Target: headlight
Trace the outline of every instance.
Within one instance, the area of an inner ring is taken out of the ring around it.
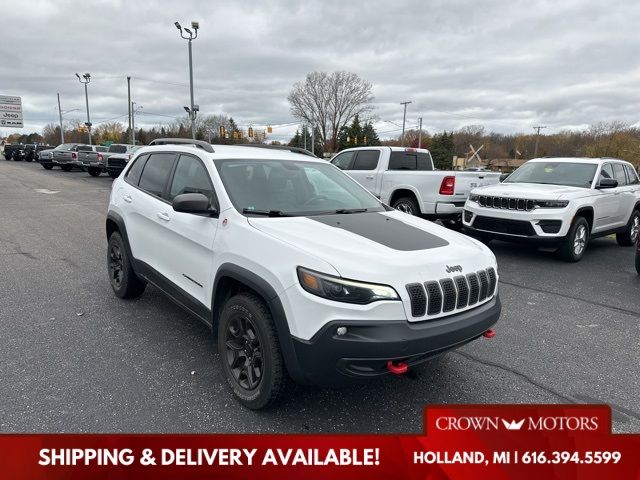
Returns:
[[[477,194],[471,194],[468,199],[473,202],[475,202],[477,203],[479,199],[479,195]]]
[[[358,304],[368,304],[376,301],[387,300],[398,300],[400,299],[396,291],[390,286],[366,283],[349,280],[320,273],[300,267],[297,267],[297,273],[301,286],[309,293],[334,301]]]
[[[548,201],[544,201],[539,200],[535,201],[535,206],[539,208],[564,208],[568,206],[569,202],[569,201],[565,200],[561,200],[553,201],[555,200]]]

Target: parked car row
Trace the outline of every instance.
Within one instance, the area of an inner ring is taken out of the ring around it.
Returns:
[[[429,151],[425,150],[390,147],[362,147],[341,151],[330,162],[342,169],[385,203],[406,213],[429,218],[450,219],[463,213],[462,226],[467,233],[486,242],[497,239],[515,242],[526,242],[555,247],[562,258],[570,262],[577,262],[583,257],[590,239],[615,234],[619,246],[631,246],[640,240],[640,179],[633,165],[628,162],[612,158],[545,158],[531,160],[503,179],[500,173],[481,171],[435,172]]]
[[[141,147],[125,144],[112,144],[108,147],[73,143],[66,143],[50,149],[39,151],[38,160],[45,169],[50,170],[55,166],[59,166],[63,171],[70,171],[75,168],[86,171],[92,176],[98,176],[102,173],[107,173],[113,178],[117,177],[134,151]]]
[[[44,150],[54,148],[53,146],[42,144],[12,144],[4,146],[4,154],[5,160],[21,161],[25,161],[29,162],[37,160],[39,153]]]

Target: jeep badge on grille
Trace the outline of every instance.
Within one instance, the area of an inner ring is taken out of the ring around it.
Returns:
[[[461,273],[463,269],[462,269],[461,265],[451,265],[453,266],[447,265],[446,268],[446,272],[449,273],[455,272],[459,272]]]

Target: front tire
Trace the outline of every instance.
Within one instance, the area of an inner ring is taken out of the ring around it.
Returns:
[[[112,179],[116,179],[119,175],[119,173],[117,172],[112,171],[108,171],[108,174]]]
[[[277,334],[271,314],[265,302],[255,294],[246,292],[231,297],[224,306],[218,322],[218,349],[223,370],[228,384],[237,400],[246,407],[255,410],[271,407],[281,399],[288,378],[281,353]]]
[[[139,297],[145,291],[146,283],[135,274],[123,240],[119,232],[113,232],[109,238],[107,253],[107,263],[110,283],[114,292],[119,298],[128,299]]]
[[[635,245],[639,235],[640,235],[640,211],[634,210],[630,218],[625,231],[621,233],[616,233],[616,240],[619,246],[631,246]]]
[[[576,217],[573,222],[568,234],[565,238],[559,250],[559,253],[562,259],[568,262],[577,262],[581,260],[586,250],[590,236],[590,229],[589,224],[584,217]]]
[[[53,166],[54,165],[48,164],[41,164],[44,169],[48,170],[52,170]]]
[[[63,164],[62,166],[61,164],[61,169],[66,172],[70,172],[72,170],[73,166],[71,165]]]
[[[91,176],[96,177],[100,176],[101,172],[102,172],[100,168],[94,167],[88,167],[87,171]]]
[[[392,206],[395,209],[411,215],[418,216],[420,215],[420,211],[419,207],[417,203],[414,198],[408,197],[401,197],[394,202]]]

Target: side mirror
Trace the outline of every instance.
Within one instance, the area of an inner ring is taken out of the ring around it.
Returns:
[[[178,195],[173,199],[172,206],[173,210],[178,212],[214,216],[218,213],[216,209],[210,206],[210,201],[203,193],[186,193]]]
[[[606,189],[615,188],[618,186],[618,182],[616,179],[608,178],[603,178],[605,179],[601,179],[596,187],[598,189]]]

